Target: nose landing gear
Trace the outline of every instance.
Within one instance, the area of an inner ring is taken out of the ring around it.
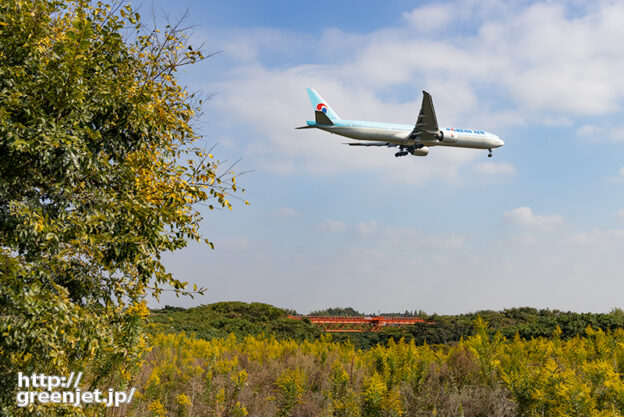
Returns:
[[[488,149],[489,153],[488,152],[488,157],[492,158],[491,157],[493,156],[492,151],[492,149]]]

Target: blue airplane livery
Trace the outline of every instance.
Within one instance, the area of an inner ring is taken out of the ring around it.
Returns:
[[[315,111],[315,121],[307,121],[306,125],[296,129],[317,128],[335,134],[360,141],[345,144],[352,146],[371,146],[397,148],[396,157],[405,156],[409,154],[416,156],[428,156],[430,146],[442,146],[481,149],[488,149],[488,157],[492,157],[492,150],[504,145],[503,140],[495,134],[480,130],[439,128],[431,95],[423,90],[423,99],[419,115],[415,125],[349,120],[343,120],[337,114],[314,89],[308,88],[307,93]]]

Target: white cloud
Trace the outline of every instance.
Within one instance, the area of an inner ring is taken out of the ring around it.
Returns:
[[[623,241],[624,241],[624,230],[593,230],[593,231],[577,233],[572,235],[565,239],[566,244],[567,243],[594,247],[599,246],[603,247],[608,246],[612,246]]]
[[[486,43],[485,47],[502,53],[501,61],[506,70],[496,78],[503,88],[508,88],[514,98],[528,109],[548,112],[552,109],[563,112],[582,114],[595,114],[615,111],[624,92],[623,62],[618,57],[618,45],[624,38],[624,28],[613,25],[615,20],[624,18],[624,6],[616,3],[604,3],[583,16],[568,17],[568,11],[562,4],[548,3],[536,3],[523,10],[515,16],[503,21],[487,22],[482,26],[480,39]]]
[[[515,235],[511,236],[510,239],[511,242],[518,243],[524,245],[533,245],[538,243],[539,241],[537,237],[534,233],[521,233],[523,234]]]
[[[322,221],[319,226],[319,230],[333,232],[349,232],[351,242],[367,242],[365,245],[372,253],[382,248],[393,248],[397,255],[403,251],[407,252],[425,249],[455,249],[460,248],[464,245],[466,238],[464,235],[453,233],[427,233],[415,227],[398,227],[380,223],[374,220],[363,221],[354,225],[350,225],[344,222],[333,219]],[[373,249],[368,242],[376,242]]]
[[[300,212],[290,207],[282,207],[272,212],[274,215],[281,218],[291,218],[300,216]]]
[[[231,237],[226,239],[223,246],[225,250],[242,251],[248,251],[251,247],[251,243],[247,237]]]
[[[358,233],[364,236],[369,236],[376,232],[378,230],[379,226],[377,222],[373,220],[366,222],[361,222],[357,224],[356,229]]]
[[[563,223],[564,220],[562,216],[558,215],[535,215],[530,207],[519,207],[505,212],[503,216],[503,221],[507,223],[512,224],[546,230],[551,229]]]
[[[618,182],[624,182],[624,166],[618,170],[617,174],[608,178],[609,181]]]
[[[612,127],[589,125],[583,125],[577,129],[576,134],[578,138],[585,141],[600,142],[620,142],[624,141],[624,129],[621,127]]]
[[[347,230],[348,228],[347,224],[341,221],[333,219],[329,219],[324,221],[319,225],[319,226],[322,231],[337,232],[342,232]]]
[[[307,40],[306,36],[295,32],[286,32],[280,29],[265,27],[257,27],[253,28],[249,28],[244,31],[231,31],[221,32],[219,38],[221,51],[236,60],[245,64],[256,61],[261,55],[264,50],[271,50],[275,49],[288,50],[292,50],[298,48],[301,43]],[[211,39],[207,39],[211,43],[215,42]]]
[[[449,7],[460,9],[454,16],[485,19],[477,21],[478,29],[476,34],[457,35],[431,40],[398,29],[380,31],[371,35],[369,42],[363,44],[348,69],[353,77],[361,79],[371,85],[390,85],[398,83],[411,83],[415,80],[436,86],[441,90],[458,97],[464,112],[466,107],[475,96],[475,91],[489,85],[506,94],[525,112],[530,112],[537,121],[555,112],[578,114],[593,114],[616,111],[618,102],[624,94],[624,63],[620,58],[618,40],[624,40],[624,28],[614,25],[614,20],[624,18],[624,5],[603,3],[599,8],[579,18],[571,18],[562,4],[538,3],[516,10],[501,17],[480,16],[477,9],[468,10],[463,2],[454,2]],[[426,10],[437,13],[442,5],[416,9],[413,13],[417,17]]]
[[[515,168],[511,163],[506,163],[485,162],[474,165],[474,171],[478,174],[485,176],[507,177],[515,175],[517,173]]]
[[[624,209],[620,210],[613,216],[617,219],[620,220],[624,220]],[[622,168],[622,171],[624,171],[624,168]],[[624,177],[624,172],[622,174]]]
[[[450,4],[432,4],[417,8],[409,12],[403,13],[402,18],[410,24],[415,29],[421,32],[428,32],[437,31],[448,25],[454,15],[453,10],[453,6]]]
[[[393,248],[397,256],[402,252],[416,252],[425,249],[457,249],[462,247],[465,243],[466,237],[460,234],[454,233],[427,233],[417,228],[408,226],[400,227],[382,224],[374,220],[357,223],[354,229],[356,233],[356,240],[359,239],[375,240],[377,248]]]
[[[448,249],[458,249],[464,246],[466,238],[467,237],[455,234],[443,235],[436,234],[428,237],[429,242],[433,248]]]

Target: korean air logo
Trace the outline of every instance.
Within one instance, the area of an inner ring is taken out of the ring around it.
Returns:
[[[327,106],[323,103],[319,103],[316,108],[318,110],[316,111],[321,111],[326,114],[327,112]]]

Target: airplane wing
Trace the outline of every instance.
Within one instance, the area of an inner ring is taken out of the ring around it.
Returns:
[[[434,140],[439,131],[439,128],[431,95],[427,92],[423,90],[423,98],[419,115],[417,121],[413,130],[407,139],[419,141],[419,139]]]
[[[384,142],[363,142],[361,143],[357,142],[355,143],[342,143],[351,146],[367,146],[388,147],[394,147],[399,146],[396,144]]]

